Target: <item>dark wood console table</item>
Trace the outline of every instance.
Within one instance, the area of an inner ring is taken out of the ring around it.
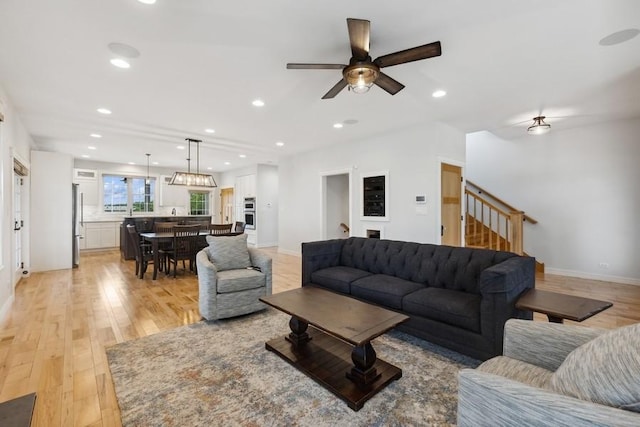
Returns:
[[[547,315],[549,322],[559,323],[563,323],[564,319],[580,322],[611,307],[613,304],[609,302],[546,291],[535,289],[530,289],[522,295],[515,305],[517,309],[539,312]]]

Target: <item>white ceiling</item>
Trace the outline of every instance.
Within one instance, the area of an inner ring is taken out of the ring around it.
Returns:
[[[443,121],[465,132],[489,130],[505,138],[522,136],[534,115],[545,114],[555,130],[590,122],[640,116],[640,36],[615,46],[601,47],[599,40],[616,31],[640,27],[640,2],[636,0],[487,0],[327,1],[273,0],[265,1],[159,0],[152,6],[133,0],[0,0],[0,81],[39,149],[90,155],[92,160],[146,163],[145,152],[162,166],[185,168],[186,153],[175,148],[185,137],[202,138],[200,167],[222,171],[254,163],[277,162],[279,157],[329,144],[362,138],[427,121]],[[331,101],[320,99],[341,77],[340,70],[286,70],[286,62],[348,63],[350,55],[346,17],[371,20],[371,57],[441,40],[443,56],[384,69],[386,73],[407,87],[393,97],[376,86],[362,96],[344,91]],[[107,45],[115,41],[136,47],[141,54],[127,71],[113,67]],[[358,121],[337,131],[331,124],[347,120]],[[437,100],[430,95],[436,89],[446,89],[447,96]],[[114,111],[110,116],[100,116],[95,109],[104,106]],[[250,104],[254,98],[264,99],[266,106],[259,109]],[[88,136],[93,132],[104,135],[100,140]],[[204,128],[215,128],[216,134],[206,134]],[[275,147],[275,141],[285,141],[284,148]]]

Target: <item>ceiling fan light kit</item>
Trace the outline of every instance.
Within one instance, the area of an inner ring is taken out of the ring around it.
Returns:
[[[184,138],[188,143],[188,172],[175,171],[167,185],[178,185],[213,188],[218,187],[212,175],[199,173],[199,143],[203,141],[189,138]],[[190,171],[190,146],[191,142],[196,143],[197,151],[197,169],[195,174]]]
[[[544,122],[545,116],[538,116],[533,118],[533,124],[527,128],[527,133],[531,135],[540,135],[546,133],[550,130],[551,126],[550,124]]]
[[[441,55],[441,45],[439,41],[381,56],[372,61],[369,52],[370,30],[370,21],[359,19],[348,18],[347,23],[352,55],[348,65],[336,64],[301,63],[287,63],[287,69],[341,69],[343,78],[330,89],[321,99],[328,99],[333,98],[348,85],[349,90],[356,93],[365,93],[375,84],[393,96],[405,87],[405,86],[379,70],[382,68],[434,57]]]

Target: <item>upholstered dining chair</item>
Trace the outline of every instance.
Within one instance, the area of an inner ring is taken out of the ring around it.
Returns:
[[[135,272],[136,276],[142,279],[149,263],[149,262],[153,262],[153,255],[150,244],[143,243],[138,232],[133,224],[130,224],[126,226],[129,238],[134,248],[135,260]]]
[[[171,273],[171,265],[173,265],[173,277],[176,277],[178,261],[182,261],[184,270],[186,268],[185,261],[189,261],[190,270],[193,270],[194,266],[195,256],[199,248],[199,234],[201,226],[197,224],[193,225],[178,225],[173,227],[173,234],[172,247],[167,251],[162,251],[166,257],[167,267],[166,271],[167,275]]]

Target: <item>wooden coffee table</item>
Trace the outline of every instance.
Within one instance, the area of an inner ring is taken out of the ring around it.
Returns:
[[[562,323],[564,319],[580,322],[612,306],[611,302],[592,299],[569,295],[535,289],[530,289],[522,295],[516,303],[515,307],[522,310],[529,310],[546,314],[548,318],[549,322]]]
[[[259,298],[261,301],[292,316],[289,323],[291,331],[289,335],[273,339],[266,343],[266,349],[272,351],[326,388],[347,403],[349,407],[356,411],[362,408],[365,402],[391,382],[402,377],[402,370],[376,357],[371,341],[401,323],[407,320],[408,316],[315,287],[306,286],[301,288]]]

